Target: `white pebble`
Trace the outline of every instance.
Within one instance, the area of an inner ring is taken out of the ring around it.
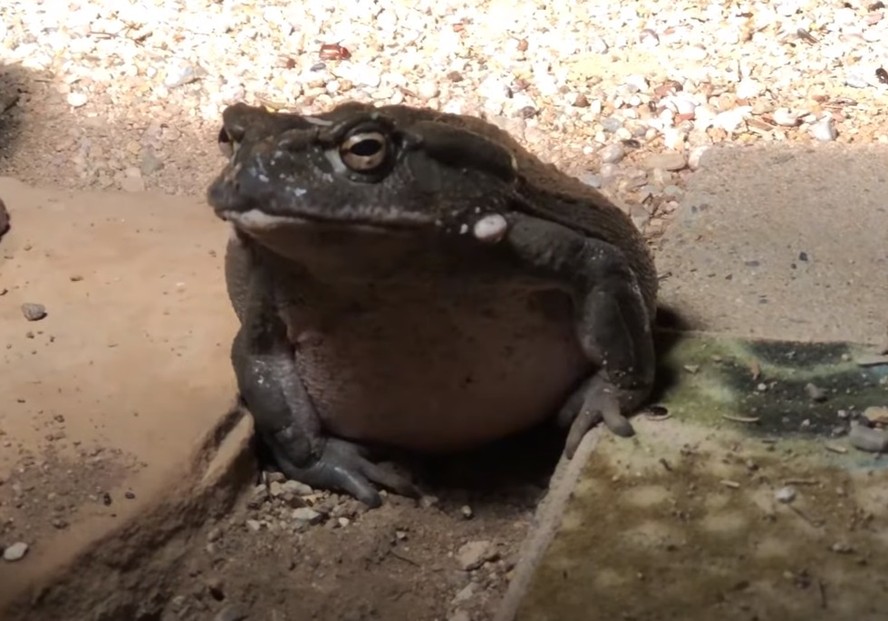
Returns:
[[[29,548],[28,544],[23,542],[16,542],[5,548],[3,552],[3,559],[8,562],[14,562],[22,559],[26,555]]]
[[[838,134],[832,116],[828,114],[819,121],[811,125],[809,131],[812,137],[817,140],[823,142],[830,142],[836,140]]]
[[[752,108],[749,106],[741,106],[733,109],[718,113],[712,121],[712,126],[720,128],[730,133],[737,131],[746,118],[751,112]]]
[[[439,88],[436,82],[430,81],[423,81],[418,85],[417,92],[418,96],[423,99],[430,99],[436,97],[439,93]]]
[[[506,219],[500,214],[490,214],[483,217],[474,224],[472,231],[474,236],[480,241],[488,243],[495,243],[501,240],[504,236],[507,230],[508,226]]]
[[[621,143],[613,143],[602,148],[599,152],[599,154],[603,163],[607,163],[614,164],[620,162],[625,156],[625,149]]]
[[[707,145],[700,145],[702,146],[697,146],[691,149],[688,156],[688,167],[692,170],[697,170],[700,166],[701,159],[704,154],[710,147]]]
[[[737,83],[735,91],[736,97],[739,99],[750,99],[759,96],[763,90],[761,84],[754,80],[750,79],[744,79]]]
[[[87,94],[80,92],[72,92],[67,95],[66,101],[69,105],[76,108],[82,106],[86,104],[88,100]]]
[[[777,490],[774,495],[776,500],[782,503],[787,504],[792,502],[796,497],[796,491],[793,487],[789,486],[785,486]]]
[[[787,108],[777,108],[772,114],[773,121],[778,125],[786,127],[793,127],[797,125],[799,121],[798,116],[794,114]]]

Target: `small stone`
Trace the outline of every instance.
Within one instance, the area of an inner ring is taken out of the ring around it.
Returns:
[[[695,170],[699,169],[702,157],[709,148],[709,146],[701,145],[702,146],[697,146],[691,149],[688,158],[688,166],[691,170]]]
[[[473,516],[473,511],[471,507],[467,505],[463,505],[460,510],[462,515],[464,519],[471,519]]]
[[[167,88],[175,88],[189,83],[195,81],[207,73],[200,67],[184,61],[172,63],[168,68],[164,83]]]
[[[661,169],[669,171],[675,171],[680,170],[686,167],[687,161],[685,157],[682,153],[674,152],[666,152],[649,155],[644,164],[647,169]]]
[[[236,605],[230,605],[222,609],[213,617],[213,621],[243,621],[248,618],[249,614],[242,606]]]
[[[457,593],[454,597],[452,601],[455,605],[466,601],[470,599],[474,594],[476,586],[475,583],[470,582]]]
[[[788,110],[787,108],[777,108],[772,114],[772,119],[777,125],[785,127],[793,127],[798,125],[799,121],[799,117]]]
[[[601,188],[602,184],[602,180],[601,175],[596,174],[588,172],[583,172],[585,173],[581,173],[579,177],[582,182],[591,187],[597,189]]]
[[[804,388],[806,393],[811,400],[815,402],[823,402],[827,400],[827,395],[825,390],[819,387],[812,383],[807,383]]]
[[[796,497],[796,490],[791,486],[786,486],[776,490],[774,497],[777,501],[782,503],[787,504],[791,503]]]
[[[840,554],[850,554],[853,550],[852,546],[846,542],[835,542],[830,548],[831,551]]]
[[[249,494],[247,502],[248,507],[254,509],[258,508],[268,499],[268,492],[265,485],[255,485]]]
[[[25,303],[21,305],[21,310],[25,318],[29,321],[39,321],[47,316],[47,312],[43,304],[35,303]]]
[[[21,542],[16,542],[5,548],[3,552],[3,557],[4,561],[11,562],[19,561],[27,554],[29,547],[27,543]]]
[[[86,104],[88,100],[88,96],[84,93],[80,92],[72,92],[67,95],[66,100],[69,105],[75,108],[80,107]]]
[[[215,542],[221,539],[223,534],[221,529],[218,527],[212,527],[207,533],[207,542]]]
[[[482,540],[478,540],[469,542],[460,547],[457,553],[457,560],[461,569],[465,571],[470,571],[478,568],[486,561],[494,560],[499,556],[490,541]]]
[[[757,97],[761,94],[762,90],[761,84],[754,80],[750,79],[743,79],[738,82],[735,90],[735,94],[738,99],[751,99]]]
[[[466,612],[462,610],[457,610],[447,618],[447,621],[471,621],[470,615]]]
[[[820,120],[810,126],[809,131],[810,135],[816,140],[823,142],[830,142],[836,140],[838,133],[836,129],[834,121],[831,115],[826,115]]]
[[[437,96],[440,91],[438,84],[432,81],[422,81],[417,88],[417,94],[420,98],[428,100]]]
[[[440,500],[437,496],[431,495],[422,495],[419,504],[422,509],[429,509],[434,507],[439,504]]]
[[[140,165],[140,172],[144,175],[150,175],[164,167],[164,161],[157,157],[153,151],[149,150],[144,150],[142,154]]]
[[[258,520],[248,519],[246,523],[247,528],[252,532],[257,532],[261,529],[262,525]]]
[[[323,516],[322,514],[308,507],[302,507],[293,510],[291,517],[295,520],[311,524],[317,524],[322,520]]]
[[[599,151],[599,155],[603,163],[614,164],[620,162],[625,156],[626,152],[622,144],[618,143],[614,143],[606,146]]]
[[[270,483],[268,489],[269,494],[272,498],[276,498],[281,496],[284,492],[283,487],[281,483],[275,481]]]
[[[501,240],[505,235],[508,229],[508,223],[502,215],[498,214],[490,214],[481,218],[473,225],[472,230],[474,237],[480,241],[486,243],[495,243]]]
[[[141,176],[141,172],[137,169],[128,169],[128,171],[135,171],[136,175],[127,174],[120,182],[120,187],[123,191],[130,192],[141,192],[145,190],[145,183]]]
[[[281,484],[281,489],[283,493],[289,493],[301,496],[306,496],[313,493],[313,491],[311,487],[301,482],[293,480],[287,480]]]
[[[877,425],[888,426],[888,406],[869,406],[863,411],[862,416],[873,425]]]

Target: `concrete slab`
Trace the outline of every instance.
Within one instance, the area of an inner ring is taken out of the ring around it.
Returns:
[[[219,256],[228,231],[200,200],[121,193],[76,193],[34,189],[7,178],[0,179],[0,195],[11,213],[12,229],[0,242],[0,343],[4,344],[0,361],[0,548],[21,541],[29,546],[21,561],[0,561],[0,618],[55,618],[44,605],[58,600],[69,618],[101,618],[101,610],[115,611],[114,592],[151,596],[177,552],[165,545],[184,533],[186,524],[203,522],[215,504],[227,502],[235,488],[219,484],[240,460],[248,459],[249,419],[231,410],[235,388],[227,353],[236,321],[226,298]],[[44,304],[47,315],[41,320],[27,321],[22,304]],[[151,577],[152,558],[164,558]],[[144,572],[134,579],[135,557]]]
[[[687,194],[676,215],[676,221],[664,237],[657,259],[658,271],[663,274],[662,303],[677,310],[693,329],[760,337],[799,340],[846,340],[862,342],[884,341],[888,329],[888,147],[853,149],[825,146],[804,149],[769,147],[753,148],[735,147],[712,149],[703,156],[701,169],[691,178]]]
[[[886,618],[882,557],[888,536],[887,472],[878,458],[852,449],[842,437],[849,423],[835,415],[843,406],[853,419],[868,404],[888,405],[888,368],[864,370],[854,362],[877,351],[864,345],[812,346],[799,358],[802,347],[753,342],[731,336],[813,341],[885,343],[888,321],[888,149],[768,149],[717,148],[708,153],[657,253],[664,306],[677,314],[684,329],[710,332],[716,339],[707,351],[705,334],[687,335],[661,350],[664,382],[678,392],[659,395],[670,408],[670,420],[637,419],[638,437],[623,442],[597,430],[585,438],[579,464],[562,462],[495,621],[612,618],[651,619],[772,618]],[[788,482],[795,482],[801,502],[784,506],[773,494]],[[827,400],[815,411],[805,384],[813,382],[826,389]],[[706,371],[734,359],[732,378]],[[767,358],[781,350],[782,363]]]
[[[694,336],[673,343],[662,365],[663,372],[678,376],[660,399],[672,416],[667,419],[637,418],[638,435],[629,442],[604,433],[579,473],[558,522],[557,532],[546,544],[509,619],[524,621],[615,619],[745,620],[759,618],[878,620],[888,617],[888,467],[880,456],[856,450],[837,428],[848,423],[835,415],[837,409],[860,413],[867,405],[888,405],[888,365],[860,367],[853,361],[866,350],[856,345],[747,341],[732,338]],[[825,399],[813,401],[805,392],[807,382],[823,388]]]

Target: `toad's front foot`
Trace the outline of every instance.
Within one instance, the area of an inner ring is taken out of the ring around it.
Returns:
[[[415,498],[419,496],[419,490],[406,478],[386,467],[373,462],[366,456],[367,450],[357,444],[337,438],[326,438],[321,454],[308,465],[297,466],[289,459],[287,443],[288,437],[287,433],[265,434],[264,439],[271,451],[278,466],[287,477],[321,489],[337,489],[352,495],[372,509],[381,505],[381,497],[373,483],[405,496]]]

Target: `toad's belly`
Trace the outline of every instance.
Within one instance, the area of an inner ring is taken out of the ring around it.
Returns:
[[[565,295],[537,292],[507,303],[457,304],[447,298],[412,300],[342,313],[322,328],[298,330],[296,359],[298,372],[328,433],[363,442],[376,442],[424,452],[439,452],[469,448],[527,428],[553,415],[591,368],[578,346],[571,307]]]

